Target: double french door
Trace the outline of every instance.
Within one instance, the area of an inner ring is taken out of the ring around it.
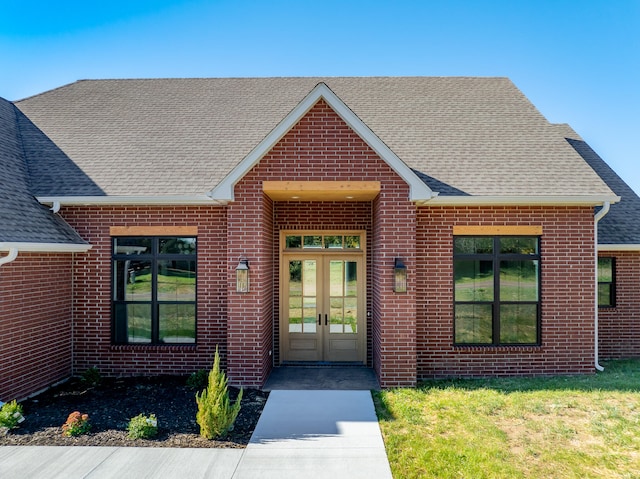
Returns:
[[[323,361],[366,362],[365,338],[364,266],[362,254],[301,254],[286,254],[282,256],[281,285],[282,297],[280,330],[281,334],[281,355],[283,361]]]

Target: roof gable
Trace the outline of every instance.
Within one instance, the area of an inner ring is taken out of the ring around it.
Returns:
[[[234,197],[234,188],[237,182],[260,161],[297,122],[309,112],[318,101],[324,100],[349,127],[353,130],[410,186],[410,201],[424,201],[436,196],[434,192],[368,127],[325,83],[321,82],[313,88],[293,110],[233,169],[209,194],[212,199],[220,201],[232,201]]]

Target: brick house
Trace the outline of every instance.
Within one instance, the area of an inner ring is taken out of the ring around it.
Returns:
[[[415,385],[422,378],[450,376],[589,374],[599,367],[598,359],[640,356],[640,258],[639,197],[566,125],[551,125],[507,78],[417,78],[299,78],[120,80],[81,81],[14,103],[0,100],[0,164],[4,179],[0,186],[0,399],[21,398],[93,366],[104,375],[187,373],[209,367],[217,345],[231,383],[261,388],[274,366],[304,362],[362,364],[374,369],[383,387]]]

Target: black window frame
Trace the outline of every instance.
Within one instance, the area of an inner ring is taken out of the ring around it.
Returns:
[[[193,346],[197,345],[198,291],[198,273],[197,236],[193,235],[134,235],[128,236],[111,236],[111,342],[115,345],[146,346]],[[158,299],[158,263],[162,261],[193,261],[195,277],[195,294],[193,301],[170,301]],[[116,283],[115,276],[117,272],[116,263],[120,261],[130,260],[134,259],[144,261],[149,261],[151,265],[152,276],[151,299],[143,301],[127,300],[117,300]],[[187,342],[164,342],[159,340],[159,327],[160,305],[169,304],[194,304],[194,330],[193,341]],[[116,312],[117,306],[123,304],[149,304],[151,308],[151,342],[130,342],[125,328],[124,333],[118,333]],[[151,251],[137,254],[117,253],[116,248],[117,240],[124,238],[143,238],[151,241]],[[164,239],[178,239],[193,239],[195,243],[195,250],[193,254],[175,253],[160,253],[160,241]]]
[[[598,308],[616,308],[616,258],[609,256],[598,256],[598,262],[597,267],[599,272],[600,267],[599,264],[601,260],[611,260],[611,281],[600,281],[600,276],[598,273],[598,279],[597,283],[598,289]],[[610,287],[609,292],[609,300],[610,300],[608,304],[600,304],[600,285],[603,285],[607,283]]]
[[[455,235],[453,239],[452,286],[454,312],[453,317],[453,345],[463,347],[475,346],[492,347],[521,346],[540,346],[542,342],[542,330],[541,326],[542,308],[542,245],[540,236],[530,235]],[[538,261],[537,278],[537,288],[538,296],[537,301],[500,301],[500,262],[505,261],[524,261],[534,260]],[[456,260],[492,261],[493,270],[493,301],[456,301]],[[535,304],[537,308],[536,315],[536,342],[500,342],[500,306],[507,304]],[[460,305],[491,305],[492,333],[492,342],[457,342],[456,337],[456,306]],[[535,238],[537,242],[537,253],[533,254],[511,253],[500,253],[500,242],[501,238]],[[455,242],[457,238],[472,238],[483,239],[492,238],[492,253],[483,253],[467,254],[455,252]]]

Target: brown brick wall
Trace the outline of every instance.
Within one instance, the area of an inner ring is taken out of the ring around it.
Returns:
[[[7,402],[13,399],[21,399],[71,376],[71,276],[72,254],[51,254],[19,253],[17,259],[0,267],[0,400]]]
[[[599,256],[614,257],[616,266],[616,306],[612,308],[599,308],[599,352],[600,358],[607,359],[632,358],[640,357],[640,252],[612,252],[600,251]]]
[[[226,264],[226,209],[219,207],[137,207],[92,206],[88,207],[63,207],[60,213],[92,247],[87,254],[75,254],[74,275],[75,300],[73,304],[74,324],[74,373],[78,374],[90,367],[97,367],[102,374],[113,376],[146,374],[151,375],[189,373],[199,369],[211,367],[216,345],[220,346],[221,359],[226,366],[226,317],[227,277],[222,266]],[[197,346],[111,345],[111,247],[110,226],[198,226],[197,265]]]
[[[475,207],[455,208],[441,207],[433,208],[419,208],[417,242],[418,254],[418,378],[445,376],[481,376],[527,374],[533,375],[592,372],[594,363],[594,274],[593,215],[590,208],[572,207],[551,207],[485,208]],[[453,330],[452,229],[454,225],[541,225],[543,229],[541,246],[542,302],[542,345],[534,347],[453,347]]]

